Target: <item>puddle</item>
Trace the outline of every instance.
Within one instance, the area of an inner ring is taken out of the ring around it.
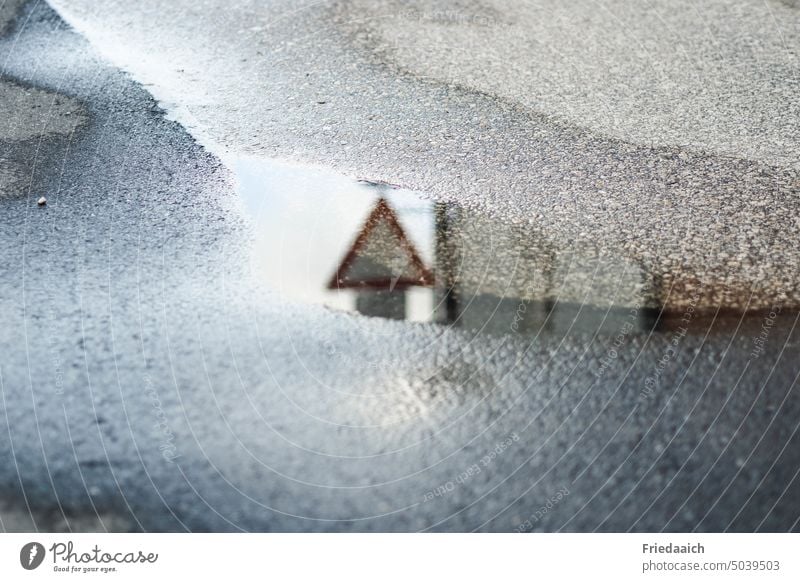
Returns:
[[[288,301],[313,303],[366,316],[434,323],[495,334],[502,333],[536,334],[544,330],[614,333],[653,330],[661,310],[659,279],[648,274],[637,261],[607,252],[589,239],[558,245],[535,223],[516,224],[499,221],[450,203],[434,203],[418,193],[385,185],[358,181],[328,171],[256,158],[241,157],[229,162],[238,177],[238,189],[247,213],[254,224],[257,239],[252,257],[252,271],[268,288]],[[662,317],[658,327],[669,326]]]

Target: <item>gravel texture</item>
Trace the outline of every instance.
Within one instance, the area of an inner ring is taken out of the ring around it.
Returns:
[[[25,4],[26,0],[3,0],[2,4],[0,4],[0,34],[4,34],[9,26],[13,21],[19,9]]]
[[[284,16],[288,5],[199,2],[86,3],[58,1],[54,5],[106,55],[110,38],[126,56],[117,58],[145,87],[112,65],[44,3],[30,2],[0,44],[3,82],[79,103],[85,121],[67,134],[29,132],[30,139],[0,138],[3,163],[25,186],[16,195],[0,197],[3,222],[0,235],[0,528],[56,530],[259,531],[626,531],[797,531],[800,493],[800,403],[794,389],[800,369],[793,287],[784,290],[789,300],[773,307],[779,285],[796,281],[795,173],[787,166],[668,147],[653,149],[609,138],[468,88],[446,86],[383,66],[338,19],[352,5],[329,5]],[[457,329],[359,317],[280,301],[251,280],[247,266],[253,235],[235,192],[235,176],[172,117],[217,148],[319,162],[344,171],[404,184],[524,223],[536,212],[555,238],[586,235],[686,280],[711,273],[720,306],[736,305],[741,290],[759,284],[755,302],[776,312],[711,319],[694,316],[694,303],[682,303],[689,331],[674,322],[649,333],[620,327],[616,334],[477,335]],[[28,99],[14,100],[14,119],[42,121]],[[168,117],[151,95],[174,100]],[[739,262],[740,238],[751,246]]]
[[[797,61],[799,13],[795,7],[774,1],[679,3],[624,1],[597,3],[448,1],[403,3],[390,1],[296,2],[139,2],[133,7],[122,1],[53,0],[60,13],[114,62],[147,86],[193,134],[222,155],[226,149],[317,163],[359,176],[394,183],[488,212],[508,221],[533,222],[560,245],[590,238],[610,253],[641,264],[676,290],[703,283],[705,305],[764,309],[776,301],[800,302],[798,243],[798,90]],[[671,295],[670,304],[678,310],[688,304],[686,292]]]

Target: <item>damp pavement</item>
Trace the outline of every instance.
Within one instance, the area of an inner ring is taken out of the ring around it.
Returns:
[[[0,14],[0,103],[7,113],[0,124],[0,349],[0,525],[4,530],[83,531],[782,531],[798,529],[798,419],[797,158],[792,77],[762,56],[794,62],[797,11],[790,2],[766,4],[781,25],[784,52],[759,43],[775,23],[753,12],[731,22],[752,32],[752,51],[787,124],[751,116],[741,125],[697,136],[695,102],[679,120],[674,110],[630,119],[636,100],[619,103],[613,128],[574,93],[559,117],[550,109],[570,83],[554,79],[539,88],[540,108],[518,98],[519,83],[492,90],[460,55],[491,26],[514,21],[512,9],[464,1],[437,15],[420,3],[400,15],[390,2],[376,17],[357,1],[290,9],[282,3],[137,3],[57,2],[6,3]],[[724,43],[736,28],[717,19],[712,54],[693,46],[692,26],[685,27],[686,55],[701,71],[716,59],[722,72],[743,53]],[[715,110],[721,115],[767,111],[770,103],[743,90]],[[424,34],[433,41],[432,65],[421,71],[420,52],[402,38]],[[737,81],[764,87],[747,57]],[[651,98],[669,103],[668,71]],[[435,67],[455,55],[446,80]],[[424,24],[396,27],[380,15]],[[594,35],[613,24],[592,22]]]

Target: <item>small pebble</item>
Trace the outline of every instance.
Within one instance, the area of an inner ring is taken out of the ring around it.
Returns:
[[[43,206],[46,205],[47,201],[47,199],[43,196],[38,199],[37,203],[39,206]]]

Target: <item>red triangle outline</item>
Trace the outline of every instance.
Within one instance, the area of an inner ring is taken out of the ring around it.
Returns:
[[[366,288],[379,290],[392,288],[399,290],[414,286],[426,287],[434,284],[434,278],[432,272],[425,266],[417,251],[399,223],[398,217],[385,198],[381,197],[368,217],[355,240],[343,258],[328,284],[328,289]],[[372,231],[382,219],[386,220],[408,256],[413,267],[422,274],[421,279],[400,278],[395,281],[391,278],[385,278],[357,281],[347,281],[346,273],[358,256],[358,253],[366,243]]]

